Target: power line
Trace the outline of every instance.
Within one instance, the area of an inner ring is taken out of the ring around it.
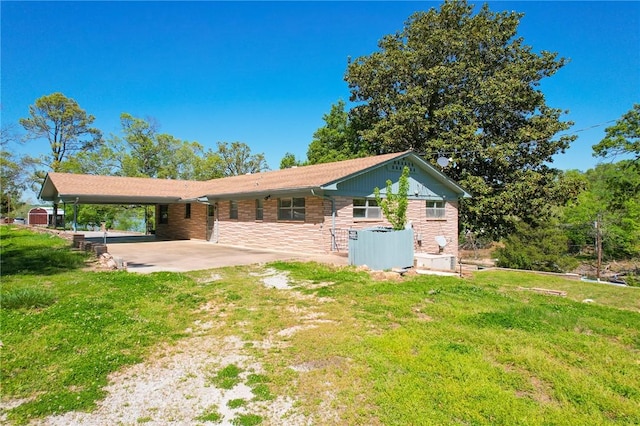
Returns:
[[[616,120],[611,120],[604,122],[586,127],[581,129],[575,130],[570,133],[559,135],[562,136],[566,136],[573,135],[577,133],[585,131],[604,126],[605,125],[616,122]]]

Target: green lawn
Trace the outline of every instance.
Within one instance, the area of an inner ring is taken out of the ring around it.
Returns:
[[[27,402],[5,412],[9,422],[24,423],[30,419],[73,410],[91,410],[102,396],[108,373],[141,361],[159,344],[187,338],[185,331],[194,321],[206,319],[201,305],[215,306],[225,325],[206,331],[216,337],[236,336],[247,342],[245,352],[260,362],[266,371],[253,385],[266,401],[284,394],[295,399],[297,409],[314,423],[411,425],[448,424],[640,424],[640,289],[591,284],[528,273],[506,272],[480,272],[469,278],[419,276],[387,281],[373,280],[367,273],[310,263],[274,263],[267,266],[288,274],[293,291],[267,288],[259,280],[264,267],[252,266],[184,274],[164,273],[141,275],[118,272],[90,272],[83,270],[84,255],[68,250],[59,239],[1,226],[2,283],[1,338],[2,402],[28,397]],[[298,331],[280,338],[288,344],[266,348],[255,344],[293,327]],[[227,367],[210,378],[214,384],[231,382],[240,372]],[[535,287],[567,291],[567,297],[542,295],[523,289]],[[199,416],[200,421],[219,418],[215,407]],[[305,328],[309,317],[322,319]],[[261,416],[251,413],[247,416],[257,423]],[[290,366],[308,366],[304,372]],[[333,413],[329,423],[326,412]]]

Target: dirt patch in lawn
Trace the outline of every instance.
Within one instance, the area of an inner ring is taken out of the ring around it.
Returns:
[[[236,336],[222,337],[214,331],[226,328],[227,314],[223,307],[208,301],[196,310],[206,314],[206,319],[197,320],[184,331],[192,336],[174,343],[161,345],[142,363],[125,368],[110,375],[105,391],[107,395],[92,412],[69,412],[34,421],[33,425],[94,425],[98,424],[131,425],[201,424],[234,425],[258,419],[265,425],[305,425],[313,423],[313,413],[302,412],[301,404],[289,396],[272,395],[262,379],[269,377],[255,351],[277,351],[289,346],[291,337],[297,333],[331,321],[317,307],[323,302],[315,299],[309,309],[292,306],[285,308],[296,316],[298,323],[286,328],[271,330],[262,341],[246,341]],[[291,283],[287,274],[268,268],[251,273],[266,287],[288,292],[293,300],[308,300],[315,297],[295,291],[295,283]],[[334,358],[327,360],[317,360],[288,368],[301,373],[347,363],[343,358]],[[323,405],[321,419],[338,419],[338,413]],[[197,281],[203,286],[221,279],[217,274]],[[235,376],[225,381],[221,373],[235,371]]]
[[[302,412],[295,400],[288,396],[264,395],[265,387],[251,382],[257,377],[268,377],[254,350],[271,351],[288,346],[290,338],[297,333],[331,321],[324,318],[325,314],[314,309],[309,310],[291,307],[300,323],[281,330],[273,330],[261,341],[245,341],[236,336],[222,337],[211,331],[225,326],[226,314],[221,306],[207,302],[197,310],[206,314],[209,319],[197,320],[184,331],[192,336],[173,344],[160,346],[145,362],[131,366],[110,375],[105,398],[97,403],[97,408],[91,412],[70,412],[45,418],[31,423],[39,425],[85,425],[108,424],[132,425],[137,424],[159,425],[174,424],[213,424],[224,425],[243,424],[243,420],[260,418],[261,424],[282,425],[310,425],[311,419]],[[294,291],[287,275],[270,268],[254,273],[266,287],[289,292],[294,299],[313,297]],[[230,369],[239,372],[227,386],[220,386],[219,373]],[[212,276],[197,281],[207,283],[218,280],[220,276]],[[316,365],[305,365],[301,371],[318,368],[323,361]],[[327,412],[322,418],[335,417]]]
[[[145,362],[128,368],[111,375],[106,389],[107,397],[98,403],[97,409],[90,413],[72,412],[57,416],[52,416],[33,424],[54,425],[139,424],[157,425],[176,424],[207,424],[201,418],[206,418],[207,413],[216,412],[220,419],[216,424],[231,425],[240,418],[247,415],[260,416],[265,424],[303,425],[308,423],[304,415],[296,412],[293,399],[285,397],[276,397],[272,400],[264,401],[257,397],[248,382],[250,376],[263,374],[262,365],[244,352],[245,342],[233,336],[222,340],[212,336],[199,336],[183,340],[172,346],[166,345],[159,349]],[[236,384],[228,389],[218,387],[213,384],[215,373],[229,366],[235,366],[241,371]],[[238,407],[229,401],[244,400],[244,404]]]

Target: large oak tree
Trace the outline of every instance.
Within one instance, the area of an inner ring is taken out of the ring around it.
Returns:
[[[548,166],[554,154],[563,152],[575,137],[555,135],[572,124],[561,120],[562,111],[548,106],[540,87],[541,80],[556,73],[568,61],[549,51],[536,52],[516,34],[522,14],[513,12],[493,13],[486,4],[476,13],[466,1],[446,1],[437,9],[416,13],[410,17],[401,31],[383,37],[376,52],[349,62],[345,77],[351,91],[351,101],[358,103],[351,111],[351,119],[359,123],[359,135],[370,153],[375,154],[412,149],[434,163],[439,156],[449,157],[451,162],[444,172],[473,193],[474,197],[461,203],[461,226],[497,239],[510,233],[518,219],[534,222],[545,216],[548,204],[547,198],[557,172]]]

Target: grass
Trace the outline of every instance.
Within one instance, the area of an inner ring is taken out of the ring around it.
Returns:
[[[40,243],[23,232],[0,227],[2,242],[2,388],[2,400],[29,398],[28,402],[7,411],[8,420],[17,423],[72,410],[91,410],[102,396],[108,373],[144,359],[155,345],[184,338],[184,330],[206,314],[195,308],[209,302],[225,324],[207,331],[220,340],[233,335],[245,341],[244,352],[261,363],[264,372],[249,374],[233,363],[217,370],[209,379],[218,386],[229,389],[242,381],[252,389],[255,399],[264,405],[280,396],[295,399],[297,409],[315,424],[422,424],[525,424],[640,424],[640,290],[516,272],[480,272],[469,278],[419,276],[381,282],[351,268],[335,268],[313,263],[274,263],[269,266],[288,274],[295,291],[274,290],[260,285],[261,267],[238,267],[215,270],[221,278],[209,283],[210,270],[186,274],[162,273],[147,275],[82,271],[76,263],[53,272],[46,268],[4,275],[4,264],[19,265],[20,261],[11,258]],[[265,421],[263,413],[251,406],[252,401],[233,400],[228,403],[253,413],[236,415],[233,424],[252,425]],[[19,302],[11,308],[3,304],[25,289],[45,303]],[[567,297],[543,295],[525,289],[533,287],[567,291]],[[215,405],[196,420],[218,422],[222,420]],[[283,343],[268,350],[252,343],[277,338]],[[53,252],[64,251],[52,238]],[[277,334],[294,328],[296,333]]]
[[[193,308],[197,305],[193,298],[183,296],[195,293],[195,283],[187,277],[177,274],[158,274],[143,276],[121,272],[113,273],[87,272],[79,270],[79,258],[84,263],[84,258],[63,247],[61,240],[1,226],[2,258],[2,308],[0,312],[2,327],[2,397],[26,398],[30,400],[7,413],[10,420],[22,422],[31,417],[38,417],[74,410],[86,410],[94,407],[96,401],[103,397],[108,374],[126,365],[140,362],[151,347],[160,342],[177,340],[184,335],[182,331],[193,321]],[[76,259],[65,265],[58,265],[59,272],[51,274],[51,268],[36,266],[31,270],[16,271],[16,265],[21,265],[19,257],[32,248],[39,253],[37,257],[46,258],[45,242],[50,242],[52,256],[57,259]],[[12,265],[7,275],[4,265]],[[70,253],[60,255],[65,249]]]
[[[33,308],[31,309],[42,308],[51,305],[55,302],[55,295],[49,290],[45,288],[31,287],[26,287],[24,288],[18,288],[0,295],[0,305],[5,309],[10,309]]]
[[[211,378],[211,382],[218,387],[222,389],[230,390],[231,389],[241,382],[240,374],[242,370],[234,364],[230,364],[218,372],[215,376]]]
[[[208,421],[216,423],[220,422],[223,418],[223,417],[216,409],[216,407],[212,407],[206,412],[200,416],[197,417],[196,420],[204,421]]]
[[[248,403],[247,402],[245,399],[239,398],[237,399],[233,399],[229,401],[228,400],[227,406],[232,409],[236,409],[244,406]]]
[[[242,414],[235,418],[232,422],[233,425],[242,426],[254,426],[262,423],[263,419],[261,416],[253,414]]]
[[[2,239],[2,250],[1,269],[3,277],[18,275],[50,275],[78,269],[83,267],[88,255],[83,252],[75,252],[68,249],[68,243],[54,235],[44,233],[37,234],[25,229],[16,228],[12,226],[3,226],[0,235]]]

